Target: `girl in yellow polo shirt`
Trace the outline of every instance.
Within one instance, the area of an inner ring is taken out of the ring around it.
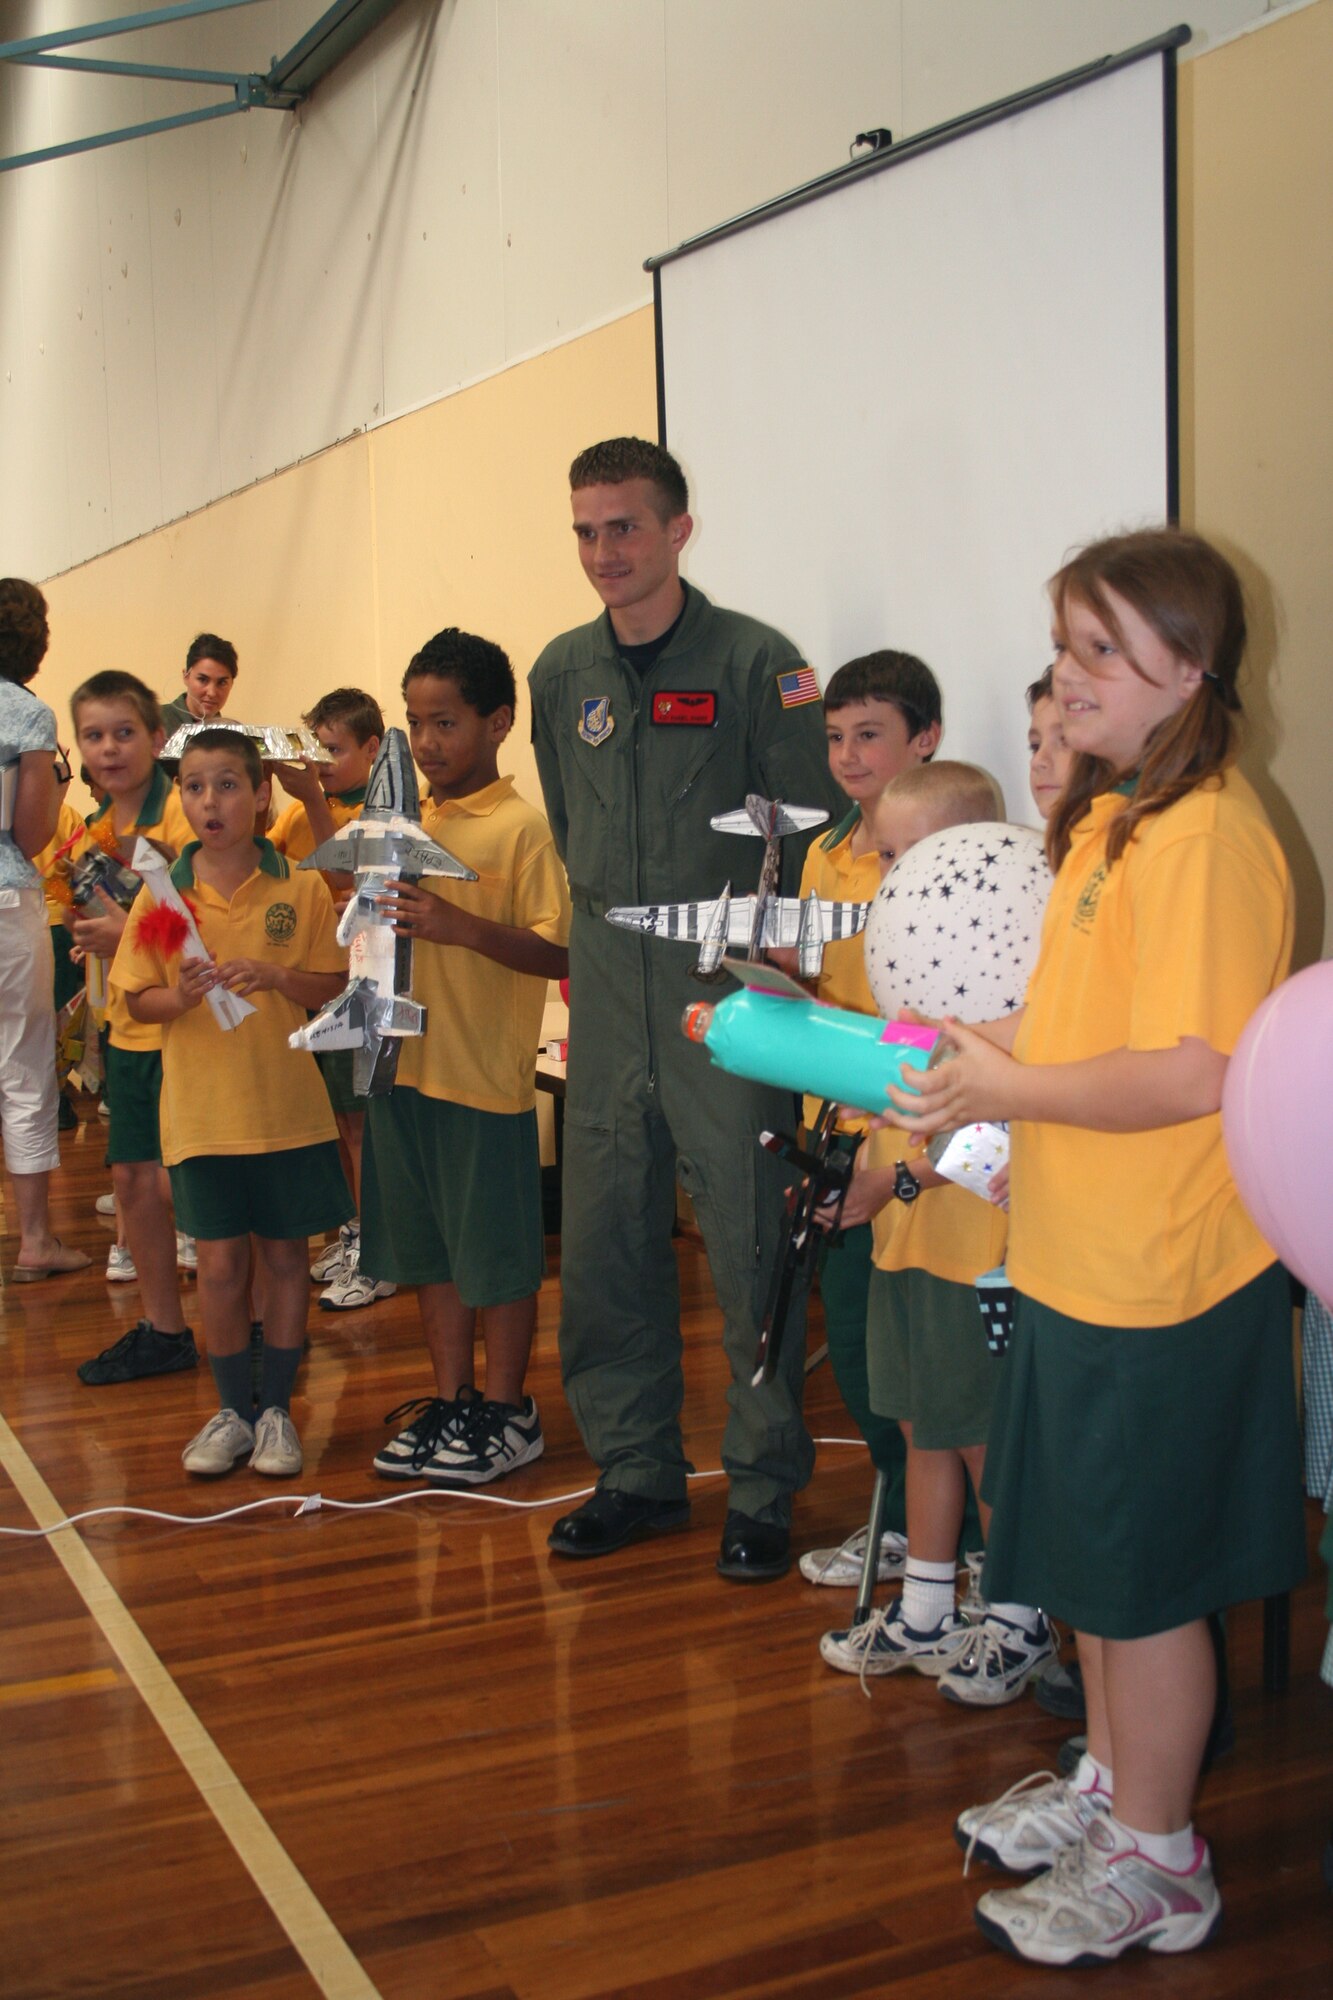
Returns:
[[[1304,1547],[1288,1283],[1244,1209],[1228,1170],[1218,1114],[1227,1059],[1252,1011],[1287,973],[1293,906],[1285,861],[1256,797],[1232,765],[1246,619],[1233,568],[1201,538],[1166,529],[1129,534],[1087,547],[1052,579],[1056,694],[1074,767],[1047,826],[1055,883],[1022,1016],[975,1031],[949,1024],[958,1055],[924,1081],[925,1104],[892,1091],[898,1123],[930,1133],[980,1118],[1012,1121],[1010,1274],[1019,1296],[1017,1327],[988,1442],[986,1490],[994,1512],[984,1583],[987,1596],[1034,1602],[1076,1626],[1088,1708],[1088,1751],[1074,1774],[962,1813],[956,1835],[992,1864],[1032,1880],[982,1896],[976,1919],[991,1939],[1035,1962],[1083,1965],[1115,1958],[1132,1946],[1187,1951],[1211,1937],[1221,1914],[1208,1848],[1191,1827],[1191,1802],[1214,1706],[1215,1664],[1205,1619],[1225,1605],[1287,1591],[1304,1573]]]

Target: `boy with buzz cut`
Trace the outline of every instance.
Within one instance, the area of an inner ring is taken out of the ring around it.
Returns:
[[[227,1474],[242,1457],[265,1476],[294,1476],[304,1461],[288,1405],[302,1353],[308,1306],[307,1238],[346,1222],[353,1208],[337,1149],[333,1114],[312,1057],[290,1048],[287,1037],[340,990],[346,974],[329,890],[317,871],[295,872],[266,839],[255,838],[256,813],[268,810],[269,787],[254,740],[231,730],[204,728],[190,741],[179,766],[180,795],[194,837],[172,869],[172,882],[193,907],[208,960],[186,954],[169,910],[163,916],[146,888],[134,905],[112,971],[134,1019],[163,1029],[162,1152],[170,1172],[177,1216],[197,1239],[199,1295],[205,1341],[221,1407],[182,1453],[186,1472],[207,1477]],[[264,1279],[264,1335],[259,1419],[252,1423],[249,1281],[251,1235]],[[233,1030],[222,1029],[205,1000],[218,987],[248,999],[256,1011]]]
[[[160,1028],[132,1019],[124,992],[111,978],[106,995],[105,1089],[110,1118],[107,1156],[111,1169],[119,1229],[106,1267],[109,1281],[138,1283],[142,1316],[131,1330],[77,1369],[87,1386],[106,1386],[197,1367],[197,1350],[183,1314],[177,1267],[193,1268],[194,1248],[186,1232],[176,1231],[160,1150],[159,1111],[162,1069]],[[71,709],[78,753],[100,802],[70,860],[100,846],[128,866],[140,834],[176,855],[192,836],[179,796],[158,759],[165,738],[157,698],[138,678],[118,670],[105,670],[86,679],[72,694]],[[126,912],[100,891],[93,901],[68,913],[74,943],[90,962],[111,963],[126,928]]]
[[[877,894],[881,861],[868,820],[871,809],[889,781],[930,761],[942,735],[942,697],[931,668],[910,653],[883,648],[845,663],[830,679],[823,700],[830,774],[851,803],[851,810],[807,851],[799,894],[864,903]],[[857,1176],[848,1194],[838,1234],[829,1239],[821,1257],[819,1279],[830,1365],[849,1414],[865,1439],[876,1471],[885,1474],[884,1530],[876,1559],[881,1583],[901,1573],[905,1550],[904,1445],[899,1427],[871,1410],[867,1381],[866,1320],[872,1265],[872,1232],[863,1176]],[[861,936],[826,945],[815,992],[823,1003],[867,1014],[878,1014],[866,976]],[[866,1531],[863,1526],[838,1548],[810,1549],[798,1565],[807,1582],[836,1587],[857,1585],[861,1577]],[[803,1112],[808,1129],[821,1111],[818,1099],[807,1098]]]
[[[385,731],[381,708],[373,696],[357,688],[338,688],[323,696],[302,719],[333,759],[332,763],[281,764],[275,771],[290,800],[268,831],[274,847],[295,866],[360,814],[369,777]],[[355,1216],[310,1266],[310,1279],[325,1286],[319,1301],[323,1310],[351,1310],[393,1295],[396,1285],[373,1277],[360,1264],[360,1221]],[[354,1092],[352,1052],[337,1050],[315,1053],[337,1121],[345,1171],[359,1210],[361,1165],[366,1100]],[[351,877],[326,877],[332,887],[350,886]]]
[[[413,1418],[376,1456],[373,1467],[381,1476],[457,1488],[486,1484],[542,1454],[539,1412],[524,1385],[545,1261],[535,1103],[535,1065],[548,980],[565,976],[570,910],[567,882],[547,823],[498,771],[498,753],[513,724],[517,693],[510,661],[497,644],[451,627],[435,635],[410,661],[402,682],[412,754],[430,789],[421,819],[434,839],[477,873],[475,882],[438,878],[396,884],[383,898],[399,934],[414,941],[413,993],[427,1008],[425,1034],[403,1040],[395,1088],[369,1102],[362,1197],[363,1256],[370,1269],[415,1288],[435,1379],[435,1394],[391,1414]],[[474,1337],[480,1314],[486,1362],[484,1396],[475,1387]]]

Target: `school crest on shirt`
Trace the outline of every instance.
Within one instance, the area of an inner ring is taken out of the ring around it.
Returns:
[[[610,710],[610,695],[584,699],[581,705],[581,715],[578,728],[580,738],[594,747],[601,744],[613,733],[615,722]]]
[[[297,914],[293,905],[283,902],[270,904],[264,919],[265,934],[269,941],[279,944],[289,942],[295,934],[297,926]]]
[[[1084,932],[1091,931],[1096,915],[1101,891],[1107,875],[1106,864],[1101,864],[1092,873],[1080,894],[1073,914],[1072,923],[1074,928]]]

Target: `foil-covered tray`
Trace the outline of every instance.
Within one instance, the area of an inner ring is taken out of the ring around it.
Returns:
[[[246,735],[255,740],[265,761],[296,762],[306,759],[318,763],[330,764],[335,761],[311,729],[255,725],[220,719],[182,725],[168,739],[161,754],[165,760],[178,760],[192,738],[202,729],[222,728]]]

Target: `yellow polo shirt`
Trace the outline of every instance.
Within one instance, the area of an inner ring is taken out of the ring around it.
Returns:
[[[919,1269],[956,1283],[972,1285],[976,1278],[1004,1261],[1008,1224],[1007,1213],[966,1188],[951,1185],[929,1188],[907,1205],[893,1198],[872,1220],[874,1266],[885,1271]],[[910,1168],[924,1156],[921,1142],[898,1130],[874,1132],[867,1142],[869,1166],[888,1168],[903,1157]]]
[[[179,792],[160,763],[156,768],[134,824],[117,835],[119,849],[129,862],[138,835],[156,840],[178,854],[194,839]],[[162,1047],[161,1026],[134,1022],[109,970],[106,1020],[111,1045],[122,1050],[156,1051]],[[108,795],[87,820],[90,831],[114,814],[114,800]],[[98,843],[92,831],[70,854],[73,860]]]
[[[284,1151],[337,1137],[326,1089],[311,1053],[289,1048],[288,1035],[308,1022],[306,1011],[274,990],[248,996],[256,1011],[230,1032],[219,1027],[207,1002],[162,1026],[163,1080],[160,1107],[163,1163],[170,1166],[199,1155],[244,1155]],[[256,844],[256,868],[229,901],[194,875],[193,860],[199,844],[192,841],[172,870],[172,881],[194,908],[202,940],[215,959],[251,958],[273,961],[294,970],[333,974],[345,970],[345,956],[335,938],[336,921],[330,892],[318,871],[294,872],[266,841]],[[137,920],[155,905],[146,888],[135,903],[113,966],[112,981],[128,994],[178,982],[180,961],[139,942]]]
[[[1164,1050],[1194,1036],[1230,1056],[1249,1017],[1287,973],[1292,946],[1293,898],[1285,859],[1252,787],[1233,769],[1144,823],[1119,861],[1106,867],[1106,829],[1126,803],[1115,791],[1094,799],[1055,878],[1014,1054],[1030,1064],[1069,1062],[1117,1050]],[[1263,1271],[1275,1258],[1244,1209],[1228,1169],[1219,1115],[1151,1131],[1110,1134],[1050,1123],[1012,1126],[1010,1275],[1016,1287],[1055,1310],[1096,1325],[1171,1326],[1212,1307]]]
[[[278,853],[283,854],[294,866],[314,852],[317,845],[305,803],[292,799],[278,815],[269,830],[268,838]],[[365,798],[365,786],[346,793],[325,795],[335,831],[358,817]]]
[[[863,818],[857,806],[837,826],[807,850],[799,892],[803,901],[813,892],[823,899],[871,902],[881,883],[879,856],[874,850],[863,856],[853,856],[851,844]],[[864,933],[826,945],[816,988],[817,999],[827,1004],[875,1017],[879,1012],[865,973]],[[814,1127],[822,1100],[806,1095],[803,1112],[806,1127]],[[855,1122],[843,1129],[860,1129]]]
[[[480,954],[461,947],[418,942],[414,949],[413,996],[428,1008],[426,1033],[403,1041],[396,1083],[427,1096],[493,1112],[514,1113],[529,1110],[535,1101],[535,1067],[548,984],[546,978],[517,973]],[[566,876],[544,817],[515,794],[512,776],[505,776],[465,798],[423,804],[422,823],[434,839],[478,873],[475,883],[427,876],[424,889],[487,920],[531,931],[557,945],[568,942],[570,905]]]

